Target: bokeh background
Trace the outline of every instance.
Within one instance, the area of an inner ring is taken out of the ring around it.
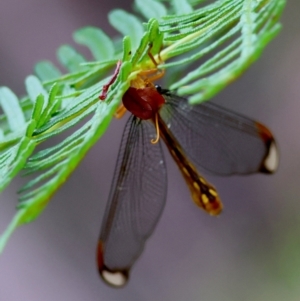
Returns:
[[[99,278],[95,266],[95,249],[104,208],[108,193],[123,127],[124,121],[114,121],[106,134],[89,153],[77,170],[55,196],[45,212],[33,223],[17,230],[0,258],[0,301],[107,300],[148,300],[259,301],[300,301],[300,293],[300,101],[300,1],[289,1],[282,18],[283,29],[279,36],[268,46],[263,55],[241,78],[216,97],[215,101],[267,124],[276,135],[281,153],[280,170],[273,176],[258,175],[243,177],[208,177],[218,189],[225,206],[223,214],[218,218],[212,218],[194,206],[183,180],[172,160],[167,156],[169,184],[167,205],[157,229],[147,244],[145,251],[134,267],[129,284],[125,288],[116,290],[106,286]],[[112,35],[116,32],[108,25],[107,14],[110,9],[118,7],[130,10],[132,1],[116,0],[105,1],[95,0],[0,0],[0,85],[7,85],[19,95],[25,92],[24,77],[31,73],[34,63],[41,59],[48,59],[56,62],[55,51],[62,43],[73,43],[71,35],[75,29],[88,25],[99,26]],[[21,186],[21,180],[17,178],[0,197],[0,228],[2,232],[13,215],[17,199],[16,190]]]

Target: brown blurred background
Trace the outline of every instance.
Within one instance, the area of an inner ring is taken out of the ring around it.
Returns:
[[[281,162],[279,171],[273,176],[258,175],[246,177],[208,177],[218,189],[225,205],[224,213],[218,218],[212,218],[196,208],[190,198],[189,193],[176,167],[169,157],[167,161],[169,182],[167,205],[161,220],[145,251],[132,270],[131,280],[126,288],[117,290],[109,288],[99,279],[95,265],[95,249],[104,208],[106,202],[124,122],[115,120],[107,133],[89,153],[77,170],[55,196],[47,209],[37,221],[16,231],[0,258],[0,301],[107,300],[134,300],[157,301],[163,300],[246,301],[300,301],[300,119],[300,40],[299,1],[289,1],[282,19],[283,29],[279,36],[268,46],[260,60],[240,79],[216,97],[215,101],[267,124],[276,135],[281,150]],[[108,25],[107,14],[110,9],[120,7],[130,10],[132,1],[111,0],[107,1],[47,0],[0,0],[0,85],[7,85],[19,95],[24,93],[24,78],[31,73],[35,61],[46,59],[56,62],[55,51],[63,43],[72,43],[72,31],[86,25],[99,26],[112,36],[116,32]],[[0,197],[0,230],[3,231],[13,215],[17,199],[16,190],[21,186],[19,178]]]

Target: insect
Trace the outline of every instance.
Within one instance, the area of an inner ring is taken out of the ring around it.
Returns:
[[[248,174],[259,172],[266,173],[273,173],[277,168],[279,156],[275,141],[270,131],[262,124],[209,102],[193,106],[189,105],[187,99],[179,96],[148,81],[144,80],[128,89],[122,98],[123,106],[132,113],[125,126],[117,161],[113,180],[99,238],[97,253],[98,270],[104,281],[113,287],[121,287],[125,285],[129,278],[130,269],[143,251],[146,241],[153,232],[165,205],[166,200],[167,180],[166,168],[160,140],[163,140],[187,184],[194,202],[211,215],[218,215],[222,209],[222,204],[215,187],[199,174],[198,169],[203,169],[219,175]]]

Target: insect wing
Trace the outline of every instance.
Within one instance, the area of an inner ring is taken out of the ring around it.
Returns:
[[[272,173],[277,169],[278,161],[278,152],[275,141],[270,131],[262,124],[214,104],[209,102],[198,105],[191,106],[186,99],[169,92],[163,94],[166,100],[166,104],[160,111],[161,116],[188,156],[198,168],[202,168],[215,174],[225,175],[236,174],[247,174],[258,172]]]
[[[117,162],[113,181],[100,235],[97,255],[99,272],[103,279],[109,284],[115,286],[123,286],[126,282],[128,278],[129,270],[141,253],[147,239],[152,233],[158,221],[164,207],[166,198],[167,183],[165,163],[160,142],[156,144],[151,144],[150,140],[156,136],[155,128],[150,122],[141,120],[131,115],[125,127]]]

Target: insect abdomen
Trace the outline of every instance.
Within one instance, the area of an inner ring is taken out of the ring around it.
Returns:
[[[199,174],[196,169],[193,165],[186,157],[181,147],[175,138],[159,116],[159,124],[160,134],[167,146],[172,156],[180,170],[191,192],[192,198],[196,205],[203,209],[211,215],[217,215],[221,212],[223,207],[221,201],[215,188],[209,183],[201,176]]]

